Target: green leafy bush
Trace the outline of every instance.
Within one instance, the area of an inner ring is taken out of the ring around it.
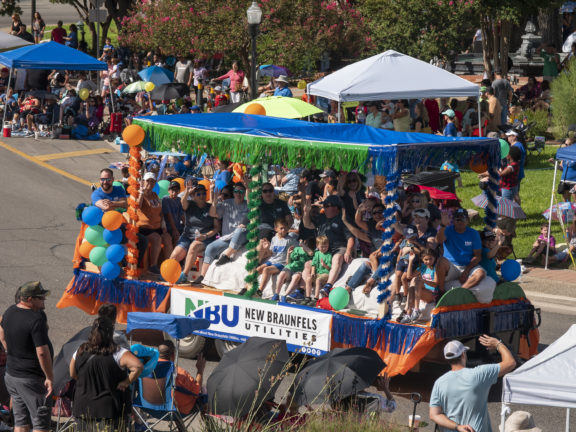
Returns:
[[[562,73],[551,83],[552,101],[551,107],[552,111],[552,117],[554,129],[554,134],[558,140],[565,136],[570,125],[576,123],[576,63],[573,59],[569,64],[564,73]]]

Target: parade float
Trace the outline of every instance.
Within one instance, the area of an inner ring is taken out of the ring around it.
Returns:
[[[453,138],[414,133],[400,133],[351,124],[324,124],[247,114],[187,114],[137,118],[123,135],[130,148],[130,166],[129,207],[121,221],[116,215],[97,214],[92,218],[83,216],[83,221],[76,245],[73,276],[57,307],[75,306],[93,315],[102,303],[115,303],[119,308],[119,322],[124,322],[128,311],[152,311],[195,316],[210,320],[210,329],[197,331],[195,337],[188,341],[190,354],[202,347],[205,338],[215,339],[220,353],[254,335],[285,339],[290,351],[319,356],[335,347],[363,346],[375,350],[387,364],[385,371],[391,376],[403,374],[417,367],[421,361],[438,361],[445,339],[460,339],[474,350],[477,336],[486,333],[500,337],[522,358],[527,359],[538,353],[538,313],[517,283],[509,282],[498,285],[491,304],[478,303],[470,291],[460,288],[449,290],[437,303],[428,322],[417,324],[402,324],[391,320],[389,289],[394,271],[391,253],[397,189],[403,172],[412,172],[421,167],[439,167],[446,159],[477,171],[489,171],[485,222],[487,227],[495,228],[501,147],[498,140],[477,138]],[[289,167],[331,168],[344,171],[370,172],[381,179],[385,189],[385,219],[378,275],[381,279],[368,297],[358,288],[339,310],[326,310],[295,304],[275,302],[255,296],[258,289],[257,257],[256,253],[260,188],[268,164]],[[171,262],[161,268],[165,281],[145,280],[137,264],[135,208],[140,180],[139,163],[142,148],[151,151],[174,151],[199,155],[205,154],[247,164],[250,179],[248,201],[250,223],[247,227],[248,241],[242,256],[233,267],[210,268],[202,288],[175,284],[180,266]],[[123,230],[122,244],[110,242],[118,240],[118,230]],[[242,296],[235,294],[245,286],[248,291]]]

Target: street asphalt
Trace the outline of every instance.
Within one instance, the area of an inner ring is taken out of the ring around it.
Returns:
[[[46,288],[52,291],[46,303],[51,338],[57,350],[78,330],[90,324],[93,318],[74,308],[56,309],[55,305],[72,276],[71,260],[75,240],[80,226],[75,217],[75,207],[82,202],[90,202],[90,182],[97,182],[100,169],[126,159],[114,147],[103,141],[84,141],[23,138],[0,138],[0,245],[0,288],[3,295],[0,299],[0,313],[13,302],[13,294],[18,286],[29,280],[40,280]],[[530,297],[533,292],[536,305],[543,308],[543,321],[540,330],[542,348],[553,342],[573,324],[576,307],[576,283],[556,282],[550,279],[535,278],[523,274],[522,285]],[[423,394],[423,402],[418,405],[417,412],[424,420],[428,419],[428,399],[433,383],[448,368],[437,366],[427,366],[420,372],[392,378],[391,391],[397,394],[399,408],[390,418],[404,425],[413,407],[408,395],[413,391]],[[538,425],[547,431],[562,431],[565,424],[565,410],[552,408],[518,406],[513,408],[531,411]],[[501,386],[497,384],[491,393],[489,407],[494,431],[499,423]],[[217,365],[217,357],[211,353],[207,374]],[[194,372],[194,360],[184,360],[182,366]],[[432,431],[431,425],[419,430]],[[576,427],[576,420],[571,420],[572,427]],[[288,387],[282,386],[279,395]]]

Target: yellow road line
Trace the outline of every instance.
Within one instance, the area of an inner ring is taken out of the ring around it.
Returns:
[[[2,147],[9,151],[18,155],[38,165],[53,171],[72,180],[76,181],[84,185],[91,186],[93,182],[90,182],[65,171],[50,165],[47,163],[25,153],[17,149],[2,142],[0,142],[0,147]]]
[[[112,153],[114,150],[109,147],[107,148],[102,148],[76,151],[60,153],[49,154],[41,155],[35,157],[37,160],[44,161],[65,158],[77,157],[82,156],[99,154]]]

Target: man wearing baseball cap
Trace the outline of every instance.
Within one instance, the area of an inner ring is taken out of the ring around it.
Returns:
[[[450,268],[446,276],[445,285],[446,290],[458,287],[469,289],[481,303],[491,303],[496,284],[494,280],[486,275],[486,271],[480,266],[482,247],[480,235],[476,230],[468,226],[469,219],[467,209],[459,208],[453,214],[454,223],[450,225],[448,214],[442,214],[441,222],[436,239],[438,244],[444,244],[444,256],[450,263]]]
[[[502,341],[487,335],[479,336],[479,342],[488,349],[495,349],[501,355],[501,363],[484,365],[471,368],[466,367],[468,348],[459,341],[453,340],[447,343],[444,348],[444,356],[452,369],[435,381],[431,395],[429,415],[431,420],[437,424],[442,432],[454,430],[462,432],[492,432],[487,404],[488,396],[491,386],[496,383],[498,378],[512,371],[516,365],[513,355]]]
[[[50,410],[45,408],[50,406],[53,381],[53,348],[48,335],[48,328],[45,315],[43,311],[45,298],[50,292],[44,289],[41,283],[37,281],[24,283],[19,289],[19,302],[9,307],[3,315],[0,330],[0,340],[7,354],[5,381],[7,389],[12,399],[15,429],[28,430],[32,427],[34,431],[47,431],[51,430],[50,417]]]
[[[523,144],[519,141],[518,137],[519,135],[517,131],[512,129],[506,132],[507,141],[511,147],[515,147],[519,148],[521,152],[521,156],[519,164],[519,169],[517,191],[517,195],[518,203],[520,203],[519,195],[521,182],[525,175],[524,169],[526,156],[526,150]]]

